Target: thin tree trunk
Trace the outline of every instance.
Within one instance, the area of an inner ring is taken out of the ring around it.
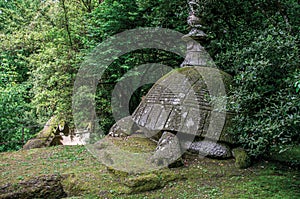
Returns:
[[[66,7],[65,4],[65,0],[61,0],[62,6],[64,13],[65,23],[65,27],[68,35],[69,43],[70,47],[73,48],[73,44],[71,36],[71,34],[69,26],[69,20]]]

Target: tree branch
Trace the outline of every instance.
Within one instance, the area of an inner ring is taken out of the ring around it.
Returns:
[[[67,13],[67,9],[65,5],[65,0],[61,0],[62,7],[64,11],[65,25],[68,36],[70,47],[73,48],[73,43],[72,41],[71,34],[69,26],[69,19]]]

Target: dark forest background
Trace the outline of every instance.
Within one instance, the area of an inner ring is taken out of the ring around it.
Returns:
[[[86,55],[98,44],[114,34],[137,27],[159,27],[173,29],[183,33],[189,32],[186,20],[188,13],[187,1],[183,0],[61,0],[1,0],[0,6],[0,142],[11,142],[0,146],[0,151],[16,150],[21,148],[21,143],[14,142],[22,139],[22,130],[25,134],[24,140],[31,138],[51,116],[55,115],[62,120],[67,121],[72,128],[72,96],[74,80],[81,63]],[[285,150],[294,145],[298,145],[300,140],[300,62],[299,58],[300,2],[296,0],[225,0],[221,1],[209,1],[204,10],[204,29],[210,40],[205,46],[219,68],[234,76],[234,88],[230,96],[233,100],[232,108],[237,114],[232,132],[239,142],[254,157],[270,151],[274,147]],[[147,50],[134,51],[116,59],[106,72],[97,91],[97,114],[101,119],[100,126],[106,133],[114,121],[111,112],[111,91],[124,74],[135,66],[145,63],[162,63],[175,68],[180,66],[182,59],[171,53],[151,49]],[[146,92],[146,88],[139,88],[132,97],[131,109],[138,104],[141,97]]]

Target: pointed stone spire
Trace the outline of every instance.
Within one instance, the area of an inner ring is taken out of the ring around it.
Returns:
[[[182,38],[183,40],[187,42],[187,51],[186,56],[184,61],[181,65],[181,67],[194,66],[201,66],[212,67],[213,62],[211,58],[204,48],[201,44],[201,42],[205,41],[207,39],[207,35],[201,30],[202,27],[201,22],[202,24],[201,13],[203,12],[204,6],[205,3],[200,0],[188,0],[188,2],[190,9],[189,16],[187,20],[187,22],[191,29],[189,33]]]

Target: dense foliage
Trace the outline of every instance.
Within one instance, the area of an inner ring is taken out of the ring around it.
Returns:
[[[300,7],[299,2],[295,1],[243,1],[234,7],[228,8],[221,11],[227,15],[222,15],[218,29],[226,33],[212,42],[216,62],[226,71],[234,75],[235,84],[235,88],[232,96],[235,102],[234,108],[238,113],[235,122],[233,133],[249,152],[255,156],[265,153],[274,147],[284,150],[288,148],[290,144],[298,144],[300,140],[300,99],[299,94],[295,88],[299,79],[299,31],[300,23],[299,19]],[[224,5],[231,2],[225,1]],[[219,23],[209,22],[213,24]]]
[[[42,125],[54,114],[72,124],[72,113],[71,105],[73,84],[77,71],[84,56],[100,42],[113,35],[128,29],[139,27],[160,27],[174,29],[183,33],[187,32],[186,20],[188,9],[185,1],[179,0],[170,1],[164,0],[151,1],[147,0],[54,0],[41,1],[37,0],[5,0],[0,3],[0,55],[1,59],[0,72],[0,107],[1,111],[0,130],[0,143],[21,139],[20,134],[24,125]],[[273,147],[281,147],[283,151],[288,147],[299,143],[300,115],[300,81],[299,57],[300,6],[297,0],[249,0],[243,1],[225,0],[223,1],[209,1],[205,8],[204,29],[211,39],[205,46],[220,68],[233,75],[235,84],[231,96],[234,102],[232,107],[237,114],[232,132],[240,143],[254,156],[262,155]],[[110,96],[115,84],[122,79],[123,75],[135,66],[146,63],[161,63],[177,68],[183,60],[171,53],[150,49],[148,50],[134,51],[116,59],[106,72],[98,87],[96,99],[98,117],[101,118],[100,125],[106,132],[114,122],[111,115]],[[132,111],[144,93],[146,88],[140,88],[133,95],[130,110]],[[0,146],[0,150],[18,149],[20,144]],[[27,139],[34,134],[34,130],[25,130]]]

